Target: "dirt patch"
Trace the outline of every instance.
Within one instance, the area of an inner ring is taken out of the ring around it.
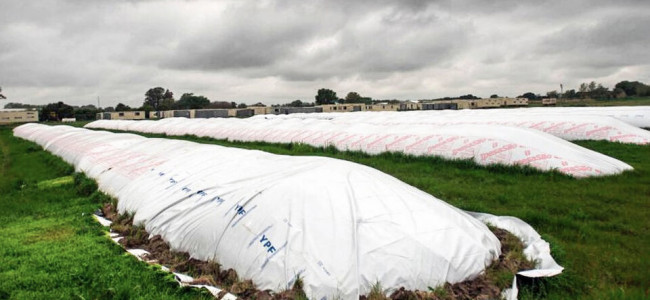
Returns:
[[[167,243],[158,235],[150,237],[142,226],[133,226],[133,215],[117,214],[114,204],[107,203],[102,207],[101,212],[104,217],[113,221],[111,229],[124,237],[118,242],[127,249],[137,248],[147,250],[150,254],[145,257],[147,260],[166,266],[172,271],[191,275],[194,279],[193,284],[217,286],[243,299],[293,299],[297,298],[287,296],[304,294],[301,284],[294,284],[294,288],[278,294],[273,293],[269,290],[263,291],[257,289],[251,280],[241,280],[234,269],[222,270],[221,265],[214,261],[203,261],[192,258],[187,252],[172,251]]]
[[[74,228],[69,227],[65,226],[55,226],[51,228],[40,228],[31,232],[26,236],[24,240],[24,244],[31,244],[43,242],[49,242],[60,241],[70,239],[74,236],[75,232]]]
[[[252,280],[241,280],[234,269],[222,270],[221,265],[214,261],[202,261],[191,258],[189,254],[185,252],[172,251],[167,243],[158,235],[150,237],[142,226],[132,226],[133,215],[118,215],[113,204],[105,204],[101,210],[105,217],[113,221],[111,229],[123,236],[119,243],[128,248],[138,248],[147,250],[150,254],[145,258],[149,260],[168,267],[173,271],[188,274],[195,278],[193,284],[211,285],[219,287],[243,299],[307,299],[303,289],[302,279],[298,278],[291,289],[276,293],[269,290],[258,290]],[[454,284],[447,283],[443,286],[425,291],[407,290],[403,287],[394,290],[389,297],[385,297],[386,291],[381,289],[379,285],[373,287],[372,292],[367,295],[360,296],[360,299],[369,300],[387,299],[404,300],[427,299],[425,300],[494,299],[499,298],[503,289],[509,286],[516,272],[533,268],[535,264],[525,258],[521,241],[509,232],[497,228],[489,227],[501,242],[501,254],[498,260],[488,267],[485,272],[472,280]]]

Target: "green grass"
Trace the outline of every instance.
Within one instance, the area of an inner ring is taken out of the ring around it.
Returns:
[[[106,230],[93,220],[91,215],[107,197],[97,191],[94,182],[79,174],[73,174],[73,168],[34,144],[13,137],[9,126],[0,126],[0,221],[0,299],[212,299],[208,292],[179,287],[170,274],[162,271],[157,266],[150,266],[125,253],[122,248],[108,239]]]
[[[650,105],[650,97],[630,97],[626,98],[614,99],[607,100],[585,99],[575,99],[563,101],[563,100],[557,103],[557,106],[645,106]]]
[[[577,179],[555,172],[541,172],[530,168],[501,166],[481,167],[470,161],[453,161],[432,157],[416,157],[395,153],[387,153],[373,156],[357,152],[341,152],[332,147],[317,148],[302,144],[283,144],[231,142],[193,136],[178,137],[150,134],[142,134],[149,137],[165,137],[246,149],[257,149],[278,154],[327,156],[364,164],[388,173],[461,209],[519,217],[534,227],[551,244],[553,256],[565,269],[563,274],[552,278],[532,281],[523,288],[520,299],[540,298],[545,299],[635,299],[647,297],[650,286],[650,147],[598,141],[582,141],[577,144],[619,159],[633,166],[635,170],[620,175],[595,178]]]

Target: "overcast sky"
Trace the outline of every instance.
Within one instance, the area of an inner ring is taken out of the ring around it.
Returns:
[[[650,81],[650,1],[607,1],[591,0],[569,1],[526,1],[514,0],[492,1],[451,0],[431,1],[190,1],[2,0],[0,7],[0,85],[8,101],[38,104],[60,101],[75,105],[96,104],[99,95],[103,107],[122,103],[139,107],[147,90],[158,85],[169,89],[178,97],[187,92],[204,95],[213,101],[284,103],[297,99],[312,102],[318,88],[332,88],[341,98],[351,91],[377,99],[428,99],[471,93],[485,98],[493,94],[516,96],[528,91],[540,93],[558,89],[561,82],[565,88],[576,88],[582,82],[595,80],[609,87],[622,80]]]

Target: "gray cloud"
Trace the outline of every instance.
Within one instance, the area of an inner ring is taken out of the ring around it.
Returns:
[[[276,103],[299,99],[311,101],[317,88],[330,87],[342,95],[353,90],[375,98],[430,98],[470,93],[486,96],[494,93],[515,96],[526,91],[544,92],[564,83],[568,88],[594,79],[610,86],[621,80],[649,81],[650,58],[647,54],[650,5],[645,1],[477,1],[473,0],[349,1],[98,1],[64,0],[32,1],[6,0],[0,11],[0,84],[9,100],[39,103],[61,100],[74,104],[95,103],[97,96],[103,97],[102,104],[113,105],[119,102],[140,106],[143,93],[152,86],[164,86],[179,94],[193,92],[218,100]]]

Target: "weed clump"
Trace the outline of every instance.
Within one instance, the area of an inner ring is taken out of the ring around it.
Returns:
[[[96,191],[98,187],[95,181],[88,178],[82,173],[77,172],[73,174],[73,178],[75,189],[78,195],[86,197],[91,195]]]

